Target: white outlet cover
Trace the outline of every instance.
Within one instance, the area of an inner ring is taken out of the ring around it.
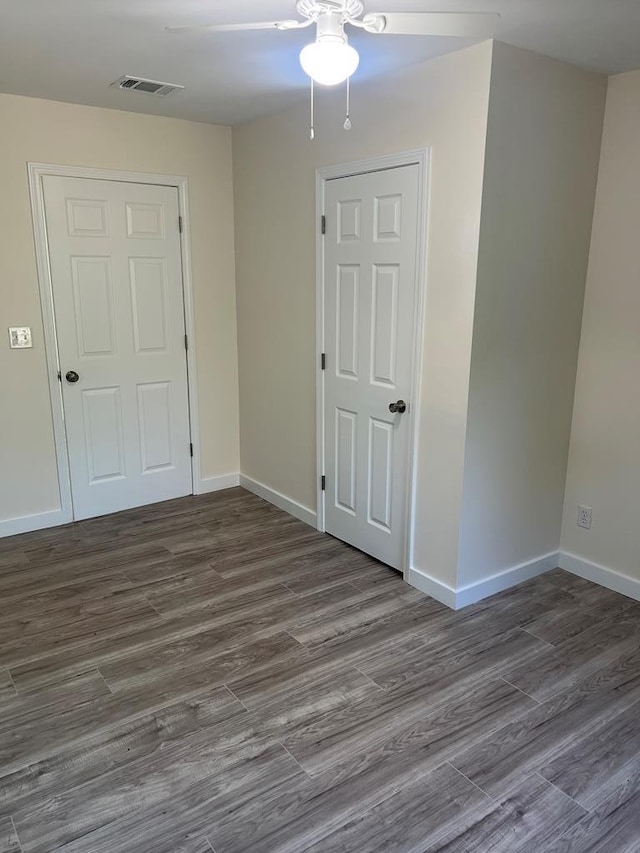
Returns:
[[[33,348],[32,336],[30,327],[9,327],[10,348],[14,349],[27,348]]]
[[[588,530],[591,529],[592,521],[592,508],[587,506],[579,505],[578,510],[578,515],[577,522],[578,526]]]

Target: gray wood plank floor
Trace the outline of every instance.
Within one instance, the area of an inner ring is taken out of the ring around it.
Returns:
[[[640,604],[558,570],[456,613],[405,585],[397,574],[359,552],[308,527],[239,488],[215,494],[179,500],[0,541],[0,853],[223,853],[413,851],[612,853],[640,851]]]

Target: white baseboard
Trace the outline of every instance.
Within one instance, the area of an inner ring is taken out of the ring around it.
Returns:
[[[19,517],[0,521],[0,538],[16,535],[70,523],[74,520],[64,510],[55,510],[47,512]],[[200,480],[197,494],[209,493],[239,485],[239,473],[205,478]]]
[[[612,590],[627,596],[636,600],[640,600],[640,579],[634,578],[604,566],[586,560],[571,553],[565,552],[560,552],[559,561],[560,568]]]
[[[65,511],[60,509],[46,512],[9,519],[4,520],[0,520],[0,538],[11,536],[70,523],[72,520]]]
[[[239,485],[256,495],[273,504],[284,511],[308,524],[314,528],[317,528],[317,516],[316,512],[288,497],[274,490],[262,483],[244,475],[240,474],[239,479]]]
[[[409,584],[420,591],[439,601],[452,609],[457,609],[456,602],[456,590],[440,581],[439,581],[420,570],[411,567],[406,575],[406,579]]]
[[[411,585],[455,610],[462,608],[558,567],[559,563],[559,552],[552,552],[527,562],[516,565],[504,571],[463,587],[453,588],[437,580],[420,570],[413,568],[409,570],[408,580]]]
[[[559,563],[559,554],[557,550],[512,567],[504,571],[471,584],[457,589],[456,608],[464,607],[549,571],[558,567]]]
[[[238,473],[202,478],[199,483],[197,494],[205,494],[239,486],[240,482],[240,477]]]

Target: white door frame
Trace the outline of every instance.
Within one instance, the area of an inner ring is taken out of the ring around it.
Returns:
[[[51,275],[47,236],[43,186],[43,177],[49,175],[75,178],[157,185],[175,187],[178,191],[179,214],[182,218],[182,231],[180,235],[182,262],[182,281],[185,311],[185,327],[189,343],[187,354],[190,432],[193,449],[191,464],[193,494],[200,494],[200,475],[199,426],[195,342],[195,326],[193,298],[188,196],[188,179],[183,176],[162,175],[103,169],[47,164],[28,162],[28,174],[34,232],[36,260],[44,333],[44,340],[51,402],[61,510],[56,523],[61,524],[73,521],[72,494],[61,385],[58,376],[60,370]]]
[[[316,172],[316,223],[320,223],[325,211],[325,190],[327,181],[335,179],[417,164],[419,169],[416,276],[416,302],[412,353],[411,401],[408,411],[410,434],[408,468],[408,490],[405,514],[406,529],[404,539],[403,575],[407,577],[413,550],[418,440],[418,429],[421,399],[421,372],[425,317],[430,149],[424,148],[386,156],[319,168]],[[316,245],[316,337],[317,343],[316,404],[317,466],[317,530],[325,533],[325,493],[322,489],[321,478],[325,470],[325,373],[322,369],[321,358],[325,345],[325,270],[324,266],[325,240],[318,226]]]

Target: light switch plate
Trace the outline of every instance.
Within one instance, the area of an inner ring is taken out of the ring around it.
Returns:
[[[9,327],[10,348],[31,348],[33,345],[32,340],[31,327]]]

